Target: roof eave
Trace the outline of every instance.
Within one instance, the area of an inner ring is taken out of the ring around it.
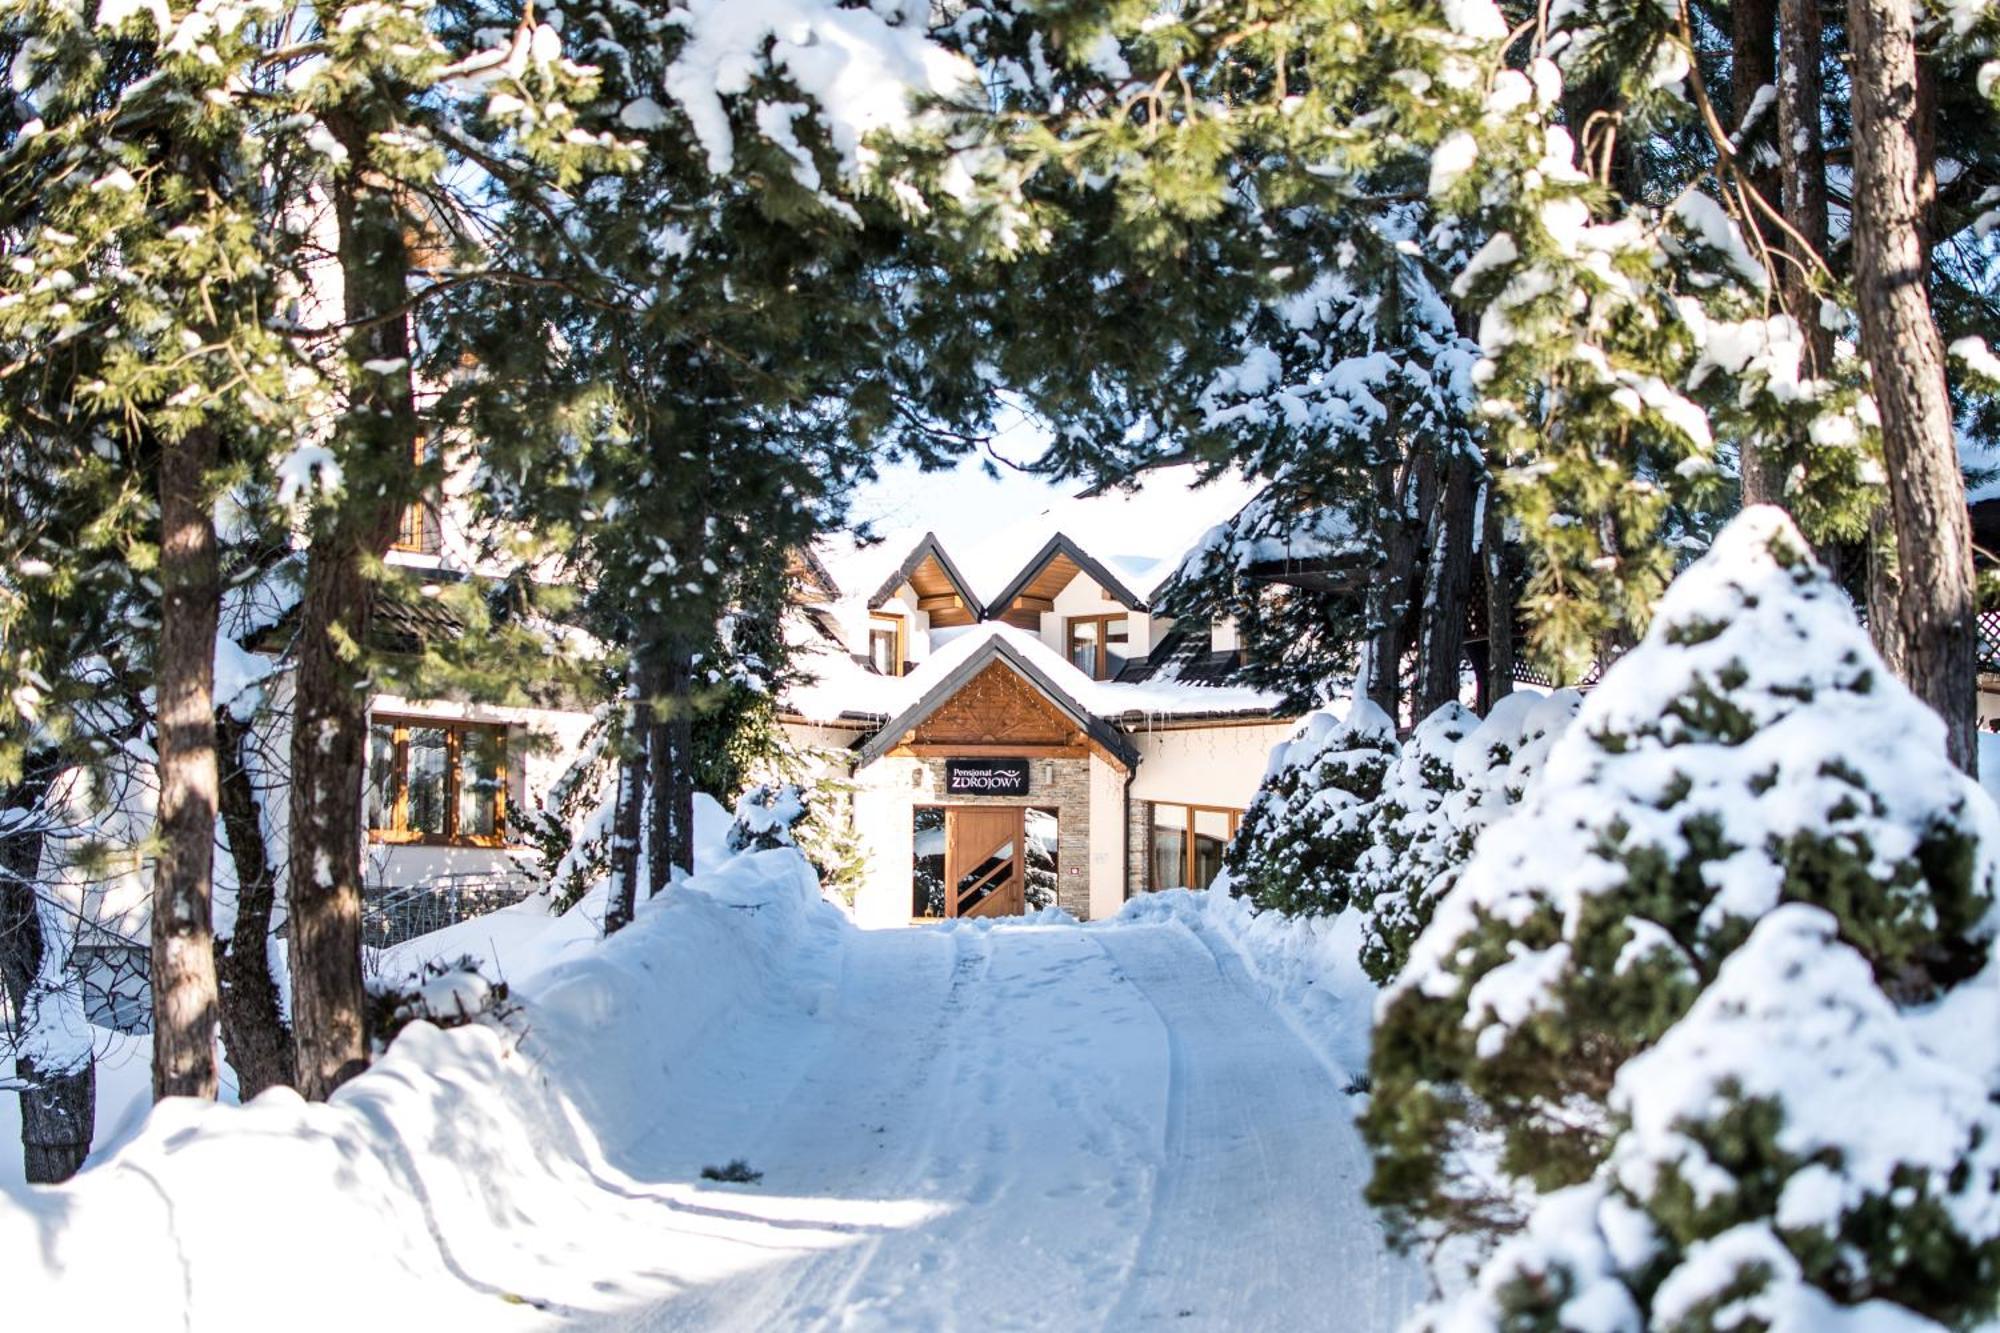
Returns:
[[[1106,749],[1128,768],[1136,766],[1139,757],[1137,748],[1116,726],[1077,705],[1053,680],[1003,639],[996,637],[930,688],[919,699],[889,721],[857,751],[858,761],[863,766],[884,756],[899,743],[902,736],[924,720],[943,703],[995,660],[1003,661],[1076,724],[1090,738]]]
[[[1065,534],[1058,531],[1022,568],[990,605],[1003,611],[1057,554],[1068,555],[1080,568],[1130,611],[1148,611],[1147,600],[1140,597],[1106,567]]]

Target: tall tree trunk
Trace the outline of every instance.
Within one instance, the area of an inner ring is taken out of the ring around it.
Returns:
[[[1367,697],[1400,725],[1402,695],[1401,680],[1402,661],[1409,644],[1410,615],[1419,564],[1419,543],[1430,500],[1432,464],[1426,451],[1401,467],[1395,458],[1380,461],[1374,470],[1375,506],[1382,560],[1364,594],[1365,632],[1368,636],[1363,687]],[[1393,432],[1385,432],[1385,438],[1395,439]]]
[[[1447,460],[1434,517],[1420,622],[1415,711],[1420,718],[1459,698],[1467,607],[1470,598],[1474,524],[1477,518],[1477,464],[1461,453]]]
[[[636,908],[642,814],[645,801],[646,756],[651,710],[644,698],[634,698],[627,710],[622,754],[619,761],[609,864],[610,885],[602,931],[608,938],[633,920]],[[642,693],[636,678],[628,693],[637,697]]]
[[[1895,535],[1886,505],[1871,513],[1866,541],[1866,600],[1871,638],[1888,667],[1900,678],[1908,679],[1907,646],[1901,619],[1902,583],[1896,560]]]
[[[1880,415],[1901,586],[1898,610],[1906,651],[1906,676],[1913,690],[1945,719],[1950,758],[1968,774],[1976,771],[1976,620],[1969,518],[1945,384],[1941,341],[1930,312],[1922,223],[1922,173],[1919,159],[1917,70],[1912,9],[1897,0],[1849,0],[1854,92],[1854,176],[1856,281],[1861,315],[1862,349],[1870,364]]]
[[[216,944],[221,1026],[229,1060],[237,1076],[239,1098],[245,1102],[272,1086],[296,1086],[293,1036],[281,1012],[279,991],[270,966],[271,926],[276,904],[277,877],[270,861],[248,757],[253,728],[223,712],[218,719],[219,751],[223,757],[220,792],[221,816],[238,883],[237,910],[232,935]]]
[[[38,887],[43,840],[41,825],[33,817],[53,775],[53,764],[33,765],[29,776],[9,790],[4,808],[30,811],[31,819],[0,836],[0,985],[19,1037],[36,1000],[47,947]],[[38,1184],[56,1184],[73,1176],[87,1156],[94,1136],[95,1098],[94,1061],[88,1051],[73,1069],[45,1068],[32,1055],[16,1049],[15,1074],[24,1087],[18,1093],[25,1180]]]
[[[1483,508],[1482,553],[1484,563],[1486,606],[1488,629],[1487,675],[1487,704],[1489,708],[1512,692],[1516,665],[1513,629],[1514,592],[1506,561],[1504,522],[1501,496],[1497,478],[1490,478],[1487,483]]]
[[[312,535],[301,612],[291,755],[289,888],[294,1031],[300,1092],[320,1101],[366,1066],[365,999],[361,958],[361,794],[365,774],[368,679],[364,660],[378,592],[367,565],[388,549],[410,490],[419,429],[408,374],[411,349],[406,311],[409,253],[394,186],[373,168],[370,127],[348,114],[328,112],[322,119],[348,152],[349,169],[333,186],[345,319],[354,329],[347,339],[348,407],[338,427],[345,480],[342,494]]]
[[[177,1095],[213,1099],[219,1090],[216,1046],[217,990],[211,915],[214,834],[218,803],[213,670],[221,594],[219,560],[207,481],[218,451],[212,428],[201,425],[178,440],[161,440],[159,477],[162,536],[159,557],[162,608],[155,667],[159,855],[154,868],[150,961],[153,1020],[152,1084],[155,1100]]]
[[[1799,263],[1785,267],[1782,290],[1787,309],[1800,324],[1805,337],[1809,374],[1825,375],[1831,366],[1832,334],[1820,318],[1820,295],[1810,275],[1817,255],[1822,260],[1827,253],[1828,199],[1823,131],[1822,22],[1817,0],[1779,0],[1780,45],[1778,131],[1781,158],[1782,212],[1813,254],[1795,256]]]
[[[1732,133],[1739,135],[1745,150],[1739,158],[1743,180],[1750,187],[1775,207],[1780,196],[1779,175],[1750,149],[1768,134],[1770,112],[1762,118],[1766,130],[1744,134],[1744,122],[1760,90],[1778,82],[1774,45],[1779,0],[1732,0],[1730,7],[1732,30]],[[1741,453],[1741,480],[1744,504],[1782,503],[1783,479],[1778,466],[1757,443],[1746,440]],[[1766,218],[1754,210],[1747,223],[1765,232],[1770,228]]]
[[[657,894],[672,880],[675,868],[684,874],[692,872],[693,766],[693,661],[687,638],[676,631],[656,645],[655,686],[648,694],[655,705],[647,735],[651,798],[647,838],[649,894]]]
[[[668,823],[667,850],[673,867],[685,876],[694,873],[694,798],[696,784],[694,742],[694,652],[684,640],[677,645],[668,663],[668,693],[670,712],[665,725],[670,754],[669,772],[672,780],[665,802]]]

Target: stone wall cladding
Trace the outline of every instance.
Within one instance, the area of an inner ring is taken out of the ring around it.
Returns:
[[[1030,758],[1029,795],[1022,797],[947,795],[944,758],[920,758],[913,761],[926,773],[924,786],[913,799],[913,805],[989,806],[1056,809],[1058,822],[1058,905],[1081,920],[1089,917],[1089,842],[1090,782],[1088,758]]]
[[[1151,828],[1153,815],[1153,802],[1134,799],[1128,802],[1126,899],[1131,898],[1149,890]]]

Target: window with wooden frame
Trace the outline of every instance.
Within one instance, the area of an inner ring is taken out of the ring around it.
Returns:
[[[1096,616],[1070,617],[1065,621],[1065,654],[1071,664],[1095,680],[1105,680],[1113,676],[1125,659],[1129,636],[1127,617],[1123,611],[1115,614]]]
[[[409,553],[435,555],[441,552],[441,525],[436,505],[428,497],[420,497],[403,510],[392,549]],[[428,460],[429,452],[427,440],[420,438],[415,445],[413,461],[417,468],[422,468]]]
[[[364,796],[364,814],[369,838],[375,842],[487,846],[503,846],[507,771],[505,727],[430,719],[375,717],[369,725],[368,781]]]
[[[1154,802],[1152,808],[1148,887],[1155,891],[1179,887],[1202,889],[1209,887],[1221,869],[1223,853],[1236,832],[1243,812],[1229,808]]]
[[[903,676],[906,657],[906,643],[903,616],[873,614],[870,625],[869,652],[870,663],[880,675]]]

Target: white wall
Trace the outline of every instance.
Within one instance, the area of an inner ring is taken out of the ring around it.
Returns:
[[[1067,657],[1065,622],[1071,617],[1112,615],[1125,611],[1121,603],[1105,596],[1101,585],[1088,574],[1079,572],[1053,599],[1054,611],[1041,613],[1039,635],[1043,642],[1059,655]],[[1152,641],[1150,619],[1145,613],[1126,613],[1128,643],[1124,651],[1126,657],[1142,656],[1148,652]]]
[[[1245,809],[1261,783],[1272,747],[1290,737],[1297,724],[1289,722],[1223,726],[1190,727],[1136,732],[1133,737],[1141,756],[1132,791],[1134,800],[1177,802]]]
[[[1118,914],[1125,900],[1127,821],[1125,799],[1126,774],[1094,753],[1089,760],[1090,803],[1089,918],[1098,922]]]
[[[866,864],[865,878],[856,893],[855,918],[863,928],[882,928],[909,925],[913,871],[911,839],[912,807],[920,801],[933,799],[927,772],[912,759],[888,757],[869,765],[858,774],[854,801],[855,823]]]

